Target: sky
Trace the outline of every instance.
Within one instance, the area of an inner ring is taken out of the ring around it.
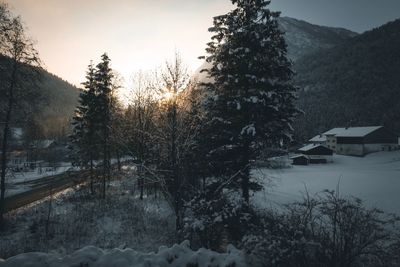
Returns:
[[[131,75],[140,70],[151,70],[161,65],[167,60],[173,57],[175,51],[179,51],[189,70],[194,71],[202,64],[198,57],[204,54],[204,49],[211,36],[207,29],[212,25],[212,17],[227,12],[233,8],[229,0],[3,0],[11,6],[14,13],[21,16],[27,27],[32,38],[37,41],[36,47],[47,70],[78,86],[84,81],[86,69],[91,60],[97,64],[102,53],[107,52],[112,61],[112,67],[124,77],[126,82],[130,80]],[[400,17],[400,0],[272,0],[271,9],[281,11],[282,15],[301,19],[315,24],[340,27],[360,32],[373,28]]]

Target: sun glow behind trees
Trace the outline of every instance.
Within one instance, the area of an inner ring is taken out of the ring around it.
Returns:
[[[129,83],[132,74],[141,70],[148,70],[163,64],[165,60],[177,47],[192,71],[196,70],[202,63],[197,57],[204,51],[206,41],[210,39],[210,34],[207,30],[213,15],[226,12],[231,6],[230,1],[180,1],[178,6],[176,0],[157,0],[150,3],[144,0],[88,1],[71,0],[67,1],[60,1],[42,0],[39,4],[35,1],[17,0],[5,0],[22,16],[29,27],[33,37],[38,40],[37,47],[48,70],[78,86],[82,81],[82,75],[85,71],[85,67],[90,60],[97,58],[106,50],[113,61],[113,65]]]

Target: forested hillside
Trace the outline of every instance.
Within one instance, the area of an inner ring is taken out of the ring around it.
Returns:
[[[13,114],[13,125],[23,127],[27,120],[33,117],[42,127],[45,133],[51,136],[59,134],[58,132],[64,127],[65,128],[68,124],[68,120],[73,116],[79,93],[78,89],[74,86],[58,77],[42,69],[38,71],[40,78],[35,84],[32,84],[28,81],[24,81],[22,86],[25,91],[29,90],[33,92],[34,95],[40,95],[40,102],[37,110],[31,112],[35,115],[29,113],[26,109],[17,108],[15,114]],[[5,72],[6,69],[11,67],[10,60],[5,57],[0,57],[0,69]],[[26,98],[19,104],[22,105],[30,105],[29,101],[33,100],[38,101],[37,97],[32,99]],[[5,78],[0,75],[0,85],[1,83],[3,88],[7,82],[1,80]],[[3,110],[4,103],[0,100],[0,111]],[[23,71],[27,71],[26,67]]]
[[[384,125],[395,131],[400,132],[400,32],[400,19],[358,36],[335,48],[322,50],[305,57],[296,62],[295,67],[297,73],[296,83],[300,88],[298,106],[306,113],[298,120],[295,128],[299,139],[303,140],[332,127],[364,125]]]

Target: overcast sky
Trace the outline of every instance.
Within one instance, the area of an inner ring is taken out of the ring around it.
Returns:
[[[83,81],[87,65],[92,59],[96,63],[103,52],[107,52],[111,58],[113,67],[128,80],[132,73],[141,69],[151,69],[162,64],[166,59],[173,56],[175,49],[179,50],[190,69],[194,70],[202,63],[196,58],[204,53],[205,44],[209,41],[210,35],[207,30],[212,24],[212,17],[229,11],[232,7],[229,0],[6,0],[13,8],[14,13],[21,15],[28,27],[31,35],[37,42],[37,47],[47,70],[78,86]],[[400,16],[400,0],[274,0],[271,9],[282,11],[282,15],[305,20],[315,24],[342,27],[361,32],[383,24]]]

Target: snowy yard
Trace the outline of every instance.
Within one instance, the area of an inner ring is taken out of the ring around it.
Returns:
[[[394,212],[400,215],[400,151],[393,151],[391,152],[381,152],[370,154],[364,157],[358,157],[335,155],[333,157],[334,162],[326,164],[311,164],[307,166],[294,166],[290,168],[282,169],[262,169],[254,170],[254,174],[264,180],[268,188],[265,191],[256,193],[255,200],[262,205],[270,205],[271,202],[280,204],[289,202],[300,199],[306,188],[310,195],[321,192],[326,189],[335,190],[339,187],[340,194],[344,196],[352,195],[360,198],[365,201],[367,205],[379,208],[387,212]],[[273,187],[269,186],[272,181]]]

